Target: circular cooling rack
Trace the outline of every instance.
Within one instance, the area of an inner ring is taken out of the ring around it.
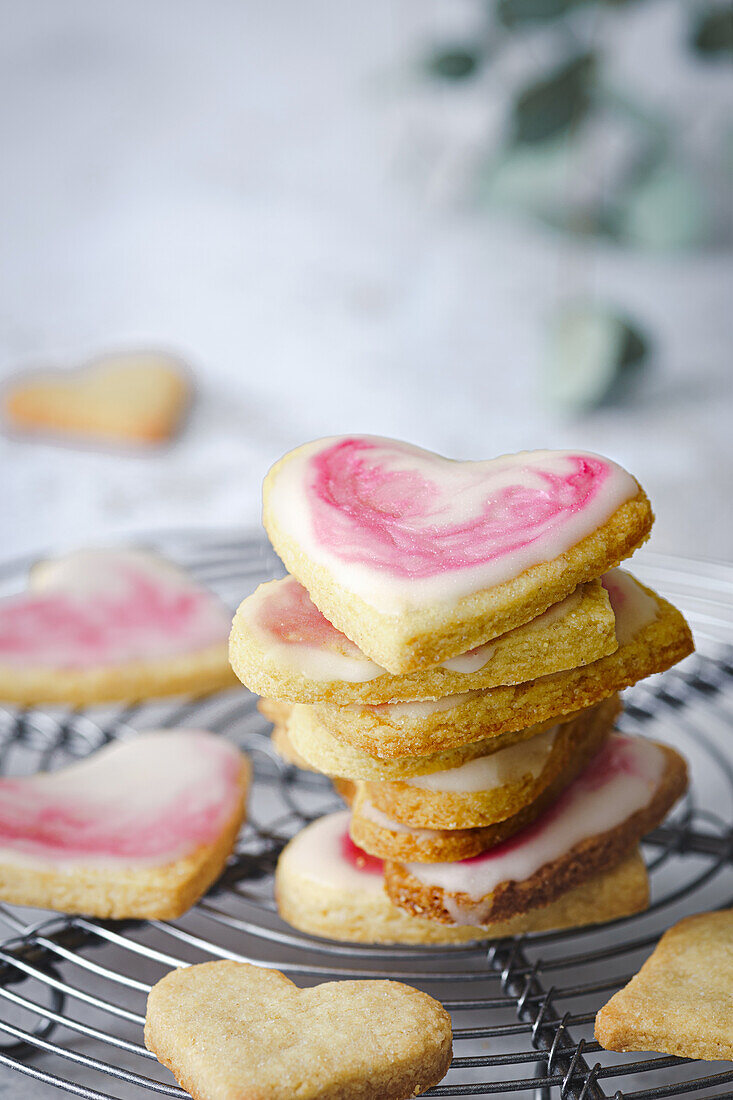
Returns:
[[[604,1052],[592,1038],[595,1012],[641,965],[664,930],[684,915],[733,904],[733,567],[641,554],[634,561],[633,572],[685,610],[695,631],[698,652],[678,666],[627,691],[621,728],[667,740],[688,756],[693,781],[687,798],[643,844],[653,892],[649,911],[599,927],[527,936],[475,946],[420,948],[348,946],[299,934],[279,920],[273,903],[272,872],[284,842],[310,820],[340,806],[328,780],[284,765],[270,748],[269,727],[256,710],[256,698],[243,688],[202,698],[80,710],[3,708],[0,712],[0,766],[7,775],[60,767],[114,740],[154,727],[199,726],[221,733],[250,753],[256,767],[248,820],[224,876],[195,908],[176,922],[104,921],[0,905],[0,1093],[31,1098],[66,1092],[96,1100],[187,1095],[143,1047],[142,1032],[147,991],[170,967],[228,957],[282,970],[300,986],[338,978],[387,977],[419,986],[441,1000],[453,1015],[455,1057],[447,1078],[427,1095],[447,1097],[505,1095],[594,1100],[610,1097],[644,1100],[683,1095],[733,1097],[733,1066],[729,1063],[704,1063],[651,1054],[620,1055]],[[189,568],[234,608],[259,582],[282,574],[281,564],[260,534],[209,535],[181,531],[140,540]],[[24,587],[29,560],[0,568],[0,590],[11,591]]]

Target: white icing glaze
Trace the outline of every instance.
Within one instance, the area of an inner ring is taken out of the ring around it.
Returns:
[[[383,892],[382,861],[368,856],[355,846],[349,836],[350,811],[346,810],[321,817],[300,831],[288,846],[288,860],[298,874],[327,887],[353,891]],[[363,859],[360,867],[356,862]]]
[[[602,582],[607,591],[616,620],[615,631],[619,646],[627,645],[646,626],[657,619],[659,614],[659,606],[656,600],[648,594],[630,574],[622,569],[616,568],[604,575]]]
[[[0,662],[21,667],[39,666],[57,669],[86,668],[173,657],[226,642],[230,626],[230,612],[214,595],[201,587],[186,572],[156,554],[139,550],[115,549],[86,549],[40,563],[32,569],[28,591],[0,600]]]
[[[566,790],[557,803],[536,821],[514,837],[488,852],[468,860],[437,864],[408,864],[408,869],[413,876],[426,885],[442,888],[448,894],[465,894],[476,903],[490,896],[502,882],[527,880],[543,866],[561,857],[582,840],[612,830],[650,802],[664,772],[664,754],[657,745],[641,739],[613,733],[597,756],[583,773]],[[476,922],[476,912],[463,912],[453,898],[448,911],[457,923]]]
[[[301,552],[327,568],[339,584],[385,614],[396,615],[410,607],[450,603],[470,593],[509,581],[537,563],[553,560],[606,522],[616,509],[639,492],[635,480],[617,464],[583,452],[537,451],[505,456],[486,462],[458,463],[398,441],[366,436],[321,439],[300,447],[270,479],[266,510],[282,533],[299,545]]]
[[[496,653],[497,647],[495,643],[487,643],[467,652],[446,660],[439,666],[456,673],[463,674],[469,674],[474,673],[484,668]]]
[[[356,704],[349,704],[350,709],[372,712],[387,721],[396,720],[419,721],[437,713],[445,712],[461,705],[479,694],[478,690],[446,696],[436,700],[428,700],[379,704],[361,707]]]
[[[44,868],[143,866],[165,864],[216,839],[221,825],[232,816],[239,797],[240,753],[225,740],[203,730],[179,730],[148,731],[133,740],[115,743],[62,770],[0,781],[0,861]]]
[[[555,726],[530,739],[507,747],[491,754],[465,763],[455,768],[415,777],[404,780],[408,785],[432,791],[470,793],[489,790],[509,784],[529,775],[534,779],[540,775],[552,751],[559,727]]]
[[[365,818],[383,829],[402,834],[408,834],[420,838],[430,839],[443,837],[443,832],[439,830],[419,827],[409,827],[393,819],[372,804],[368,799],[364,798],[359,805],[359,815]]]

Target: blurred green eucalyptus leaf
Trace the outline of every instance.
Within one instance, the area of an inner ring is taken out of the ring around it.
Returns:
[[[733,54],[733,3],[721,3],[710,6],[699,15],[692,29],[691,40],[692,46],[699,52],[706,55],[715,54]]]
[[[631,186],[621,202],[615,218],[615,231],[621,239],[636,246],[653,250],[670,250],[685,249],[703,244],[709,238],[709,220],[705,195],[697,179],[687,170],[668,161],[663,161],[656,165],[640,180]]]
[[[594,53],[586,52],[575,56],[538,82],[531,84],[519,94],[512,111],[512,135],[514,142],[521,144],[539,143],[566,131],[583,119],[590,105],[595,73],[596,61]]]
[[[547,401],[557,409],[570,413],[587,411],[611,400],[617,400],[625,395],[645,363],[648,351],[647,341],[638,329],[626,318],[612,309],[593,303],[566,306],[558,313],[550,325],[547,365],[543,388]]]
[[[526,24],[547,22],[564,15],[573,8],[577,7],[587,2],[587,0],[498,0],[496,9],[499,20],[508,28],[513,28]]]
[[[555,213],[567,189],[568,163],[568,144],[566,139],[562,138],[531,145],[510,146],[492,159],[484,176],[481,189],[484,196],[497,204],[527,210],[545,216]]]
[[[455,46],[441,49],[435,51],[427,58],[426,67],[431,76],[449,80],[461,80],[472,76],[479,66],[482,58],[480,52],[472,46]]]

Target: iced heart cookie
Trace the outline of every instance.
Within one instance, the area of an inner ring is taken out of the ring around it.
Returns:
[[[648,536],[653,519],[649,502],[635,479],[615,463],[595,455],[565,451],[533,451],[482,462],[458,463],[401,442],[368,436],[323,438],[290,452],[271,469],[264,482],[263,523],[286,568],[304,585],[325,617],[375,662],[395,675],[429,667],[480,645],[532,619],[631,554]]]
[[[156,443],[171,437],[177,429],[190,400],[191,389],[187,374],[178,361],[170,356],[152,352],[137,352],[106,356],[74,371],[45,371],[18,378],[8,386],[5,395],[5,415],[10,426],[23,431],[61,437],[85,439],[108,443]]]
[[[440,863],[466,859],[493,848],[528,825],[547,809],[562,791],[561,781],[555,781],[536,800],[513,815],[492,825],[461,829],[438,829],[405,825],[381,811],[368,800],[364,783],[356,783],[351,797],[345,799],[351,806],[350,836],[359,848],[380,859],[404,863],[415,862]],[[350,781],[333,780],[338,791],[341,785]]]
[[[687,1058],[733,1060],[733,908],[694,916],[683,920],[665,933],[653,953],[629,984],[613,996],[596,1017],[595,1038],[605,1049],[617,1051],[653,1051]]]
[[[287,722],[288,738],[294,750],[315,770],[333,777],[349,778],[353,780],[400,781],[416,775],[425,775],[457,767],[466,762],[491,754],[511,745],[531,739],[543,731],[558,724],[554,718],[533,726],[461,745],[440,752],[418,756],[402,756],[388,759],[376,757],[334,736],[317,718],[311,705],[294,704]],[[574,719],[575,715],[563,717],[562,722]]]
[[[354,705],[340,708],[325,704],[313,706],[314,717],[334,737],[382,759],[431,754],[545,722],[592,705],[647,676],[666,669],[693,651],[690,629],[679,611],[621,569],[613,571],[603,577],[616,618],[617,651],[590,665],[565,671],[527,683],[463,693],[434,701],[407,702],[374,706]]]
[[[648,882],[645,867],[637,849],[615,867],[566,892],[550,904],[486,927],[454,926],[408,914],[391,903],[383,888],[382,862],[361,850],[348,838],[349,815],[346,811],[322,817],[298,833],[281,853],[276,874],[276,895],[280,916],[300,932],[350,943],[455,944],[608,921],[644,909],[648,904]]]
[[[549,903],[560,894],[620,861],[639,841],[643,835],[660,822],[688,785],[685,760],[671,748],[658,743],[614,733],[582,774],[565,790],[556,803],[532,824],[502,844],[470,860],[439,864],[385,862],[385,884],[392,902],[412,913],[451,923],[476,925],[509,918],[532,907]]]
[[[249,761],[225,740],[200,730],[149,731],[130,741],[115,743],[60,771],[17,778],[0,778],[0,898],[6,902],[110,918],[174,918],[187,910],[219,875],[233,847],[243,816],[250,775]]]
[[[434,829],[469,829],[491,825],[527,811],[550,786],[559,793],[574,780],[596,754],[611,731],[621,707],[617,696],[596,707],[584,711],[573,721],[552,727],[532,738],[453,768],[396,782],[368,782],[364,785],[367,799],[375,807],[403,824]]]
[[[231,613],[217,598],[176,565],[152,552],[128,549],[86,549],[40,563],[32,569],[27,591],[0,599],[0,699],[25,704],[60,702],[81,706],[94,702],[135,700],[178,693],[199,694],[237,683],[228,665],[226,644]]]
[[[172,971],[154,986],[149,995],[145,1025],[145,1044],[195,1100],[340,1100],[408,1100],[440,1081],[448,1070],[452,1055],[452,1029],[449,1015],[437,1001],[421,991],[390,981],[352,981],[332,982],[301,990],[280,972],[233,961],[217,961]]]
[[[326,620],[295,577],[266,582],[242,602],[234,619],[230,641],[230,660],[235,673],[247,687],[261,695],[294,702],[344,704],[434,699],[460,692],[529,680],[600,659],[617,648],[613,615],[607,593],[598,580],[588,582],[535,619],[471,651],[449,659],[434,668],[394,677],[362,653],[358,647]]]

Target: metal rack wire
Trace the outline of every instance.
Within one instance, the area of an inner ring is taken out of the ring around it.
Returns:
[[[596,928],[524,936],[480,946],[393,948],[341,945],[296,933],[278,919],[272,897],[272,871],[284,842],[309,820],[338,806],[329,782],[283,765],[271,750],[267,726],[244,688],[200,699],[83,711],[54,710],[0,711],[0,770],[18,774],[59,766],[133,730],[176,725],[200,726],[222,732],[252,754],[256,772],[249,818],[224,876],[190,913],[176,922],[110,922],[0,906],[0,1081],[10,1067],[38,1084],[34,1097],[62,1090],[92,1100],[125,1100],[151,1095],[186,1096],[142,1045],[145,999],[150,986],[171,967],[224,956],[280,969],[302,985],[335,978],[387,976],[419,986],[439,997],[454,1016],[455,1055],[449,1076],[428,1095],[445,1097],[511,1095],[580,1100],[644,1100],[683,1095],[733,1097],[733,1066],[727,1063],[699,1063],[655,1055],[620,1055],[603,1052],[591,1037],[595,1011],[636,971],[666,927],[687,913],[733,904],[733,753],[729,741],[733,712],[733,568],[646,556],[633,571],[672,597],[688,613],[696,630],[698,653],[673,670],[628,691],[623,727],[669,740],[689,757],[694,778],[690,793],[671,819],[644,842],[654,898],[649,912]],[[180,531],[145,540],[188,567],[233,606],[260,581],[280,574],[280,564],[259,535],[208,536]],[[20,588],[28,562],[15,562],[0,570],[0,586]]]

